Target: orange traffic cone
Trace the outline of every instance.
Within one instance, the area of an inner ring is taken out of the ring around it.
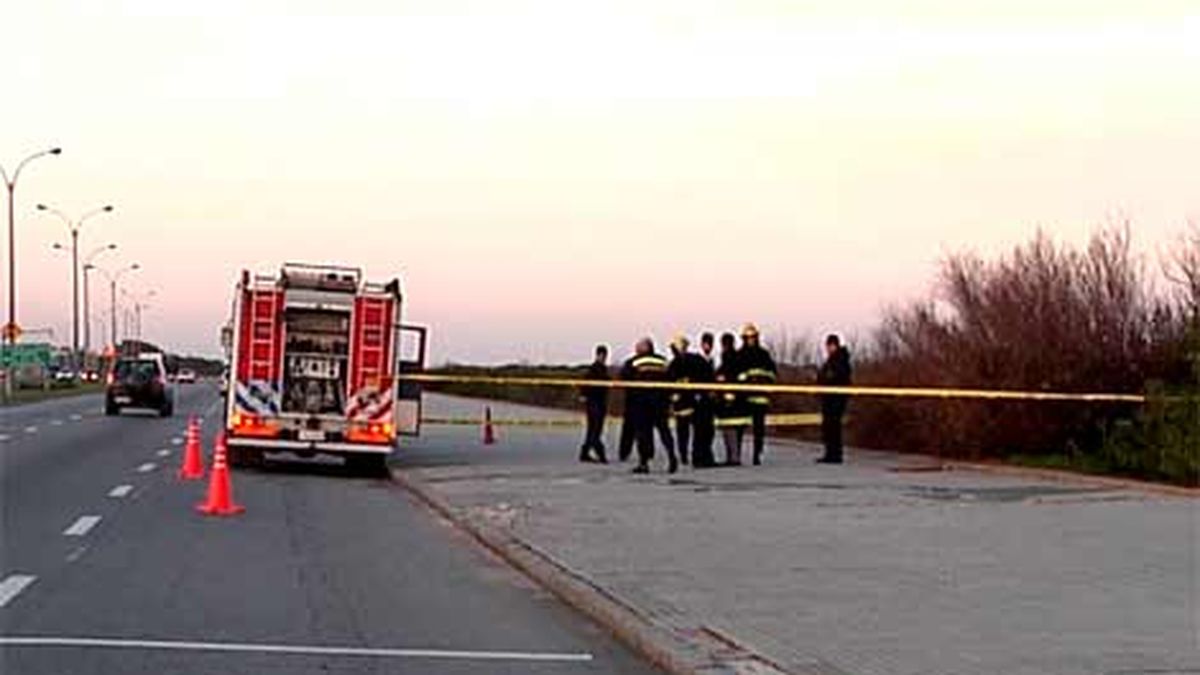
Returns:
[[[197,510],[208,515],[226,516],[235,515],[243,512],[245,508],[233,502],[231,480],[227,462],[227,450],[225,436],[222,431],[217,437],[212,469],[206,503],[197,505]]]
[[[490,406],[485,407],[483,434],[483,444],[488,445],[494,444],[496,442],[496,438],[491,413]]]
[[[178,478],[185,480],[197,480],[203,478],[204,472],[199,426],[196,417],[192,416],[189,420],[186,432],[186,442],[183,463],[178,473]]]

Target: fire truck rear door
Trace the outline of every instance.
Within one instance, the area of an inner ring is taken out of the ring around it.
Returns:
[[[427,327],[404,324],[396,326],[397,361],[396,372],[399,376],[423,372],[425,368],[427,349]],[[420,383],[400,379],[398,383],[396,424],[399,435],[419,436],[422,410],[421,389]]]

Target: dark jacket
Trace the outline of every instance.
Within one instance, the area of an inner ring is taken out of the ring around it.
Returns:
[[[581,387],[580,393],[588,407],[601,408],[606,408],[609,395],[609,387]],[[598,362],[593,362],[589,367],[584,379],[594,381],[610,381],[610,376],[608,368],[605,364]]]
[[[675,382],[688,383],[710,383],[714,381],[715,375],[711,364],[699,354],[687,352],[672,358],[668,368],[668,380]],[[678,416],[685,416],[690,414],[694,411],[702,393],[692,390],[681,390],[672,395],[673,409]]]
[[[715,392],[713,396],[715,401],[714,410],[717,418],[728,419],[743,416],[745,404],[743,396],[730,392]],[[715,372],[715,380],[720,383],[737,384],[740,376],[739,353],[735,350],[727,352],[722,352],[720,356],[720,364]]]
[[[739,371],[738,382],[745,384],[775,384],[777,379],[777,367],[769,352],[759,345],[744,345],[738,352]],[[768,395],[756,393],[750,393],[745,396],[746,402],[751,405],[764,406],[768,405],[770,400]]]
[[[640,382],[660,382],[667,381],[668,364],[666,359],[655,352],[641,356],[635,355],[624,362],[620,374],[620,380]],[[664,389],[630,388],[625,391],[625,402],[626,416],[649,415],[653,418],[666,413],[670,393]]]
[[[833,354],[827,358],[818,371],[817,384],[827,386],[850,386],[852,378],[852,370],[849,351],[844,347],[839,347]],[[839,415],[843,413],[847,404],[848,396],[844,394],[825,394],[821,396],[822,411],[826,414]]]

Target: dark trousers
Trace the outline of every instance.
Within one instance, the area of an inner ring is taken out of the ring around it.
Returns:
[[[702,404],[697,406],[692,422],[694,427],[694,442],[692,452],[692,462],[695,467],[711,467],[716,463],[713,454],[713,447],[715,436],[714,416],[711,407]]]
[[[664,407],[655,417],[653,425],[657,430],[662,443],[666,451],[670,463],[673,464],[677,461],[675,452],[676,446],[670,425],[671,414],[669,408]]]
[[[824,460],[839,462],[843,461],[843,422],[844,406],[825,406],[822,411],[822,421],[821,425],[822,437],[825,448]]]
[[[618,451],[620,460],[625,461],[631,454],[636,445],[640,464],[648,464],[654,454],[654,433],[658,433],[665,448],[670,461],[675,461],[675,446],[669,424],[668,412],[660,411],[642,411],[632,412],[627,410],[623,420]]]
[[[585,439],[581,449],[581,458],[585,458],[590,451],[594,451],[600,461],[606,461],[603,433],[606,416],[606,406],[602,404],[588,403],[585,410],[586,414],[586,424]]]
[[[628,459],[636,445],[640,465],[648,465],[653,458],[654,452],[654,434],[659,425],[655,416],[649,416],[643,413],[631,413],[627,410],[623,419],[618,450],[618,455],[621,461]],[[669,450],[672,455],[674,450]]]
[[[635,421],[633,432],[638,454],[639,464],[643,466],[648,466],[654,455],[655,446],[654,439],[655,428],[658,423],[653,419]]]
[[[694,415],[694,411],[680,411],[682,414],[677,413],[675,420],[676,443],[680,461],[685,465],[689,463],[689,453],[695,420]]]
[[[753,457],[757,460],[761,458],[764,450],[766,434],[766,417],[768,409],[767,405],[760,405],[756,404],[749,407],[751,422],[751,426],[753,449]]]
[[[623,416],[618,447],[618,459],[623,462],[627,460],[632,453],[635,442],[635,422],[628,408]]]

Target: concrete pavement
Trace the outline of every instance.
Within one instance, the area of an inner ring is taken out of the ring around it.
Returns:
[[[186,414],[206,414],[205,445],[210,443],[217,397],[210,385],[182,386],[176,418],[101,416],[98,396],[63,400],[4,410],[0,423],[12,437],[0,444],[3,528],[0,545],[0,673],[400,673],[503,673],[650,672],[648,668],[601,630],[492,557],[387,479],[357,477],[328,462],[275,462],[262,471],[235,472],[234,495],[248,512],[232,519],[203,518],[193,510],[205,491],[202,483],[179,483],[174,477]]]
[[[771,445],[765,466],[662,474],[632,476],[628,465],[586,466],[575,462],[580,430],[506,427],[497,446],[480,446],[477,429],[431,431],[395,467],[463,519],[507,534],[637,611],[641,617],[709,656],[699,665],[742,664],[754,653],[785,671],[822,674],[869,673],[1067,674],[1200,672],[1196,613],[1200,604],[1196,568],[1200,523],[1193,500],[1129,489],[968,472],[914,472],[912,460],[884,453],[851,452],[849,466],[813,465],[818,449],[801,444]],[[482,401],[431,398],[430,415],[480,414]],[[493,403],[495,417],[546,415],[560,418],[564,413]]]

